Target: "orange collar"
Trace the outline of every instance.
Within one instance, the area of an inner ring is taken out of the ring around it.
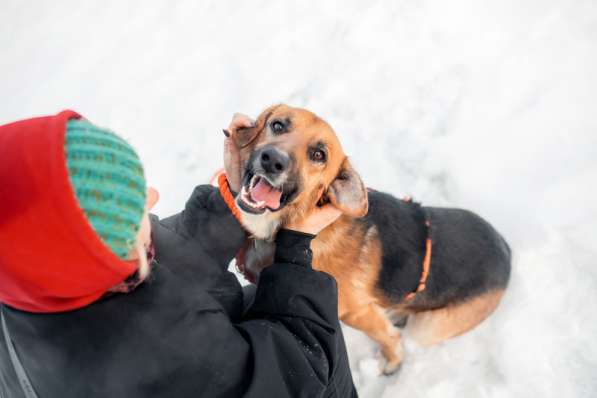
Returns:
[[[428,218],[426,212],[422,209],[424,213],[426,218],[425,223],[427,231],[427,236],[425,244],[426,250],[422,266],[422,271],[418,286],[413,292],[407,294],[405,297],[406,300],[412,300],[416,297],[417,293],[423,292],[426,288],[426,284],[429,274],[431,262],[432,248],[431,222]],[[412,202],[412,198],[407,197],[402,200],[408,203]]]
[[[244,228],[240,211],[236,204],[234,196],[231,191],[225,172],[218,175],[218,185],[219,191],[224,201],[236,219]]]

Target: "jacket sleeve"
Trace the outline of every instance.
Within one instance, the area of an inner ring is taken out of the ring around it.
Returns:
[[[231,318],[237,320],[242,315],[243,305],[243,297],[241,288],[235,276],[227,270],[230,262],[246,239],[245,233],[226,205],[217,188],[204,184],[195,188],[183,211],[170,217],[161,220],[155,215],[151,215],[153,243],[155,247],[156,261],[174,273],[190,281],[198,288],[204,288],[221,304]]]
[[[181,266],[196,265],[204,261],[208,257],[217,261],[220,267],[224,271],[245,240],[246,236],[241,226],[231,213],[217,189],[209,185],[203,185],[195,188],[183,211],[167,218],[161,220],[155,215],[151,215],[152,229],[152,237],[156,251],[156,260],[167,265],[174,264]]]
[[[315,397],[328,396],[347,397],[356,396],[337,312],[337,287],[334,278],[325,273],[312,270],[310,244],[311,236],[282,230],[278,237],[275,264],[262,271],[254,302],[243,321],[234,325],[226,325],[222,322],[217,336],[224,341],[211,343],[213,352],[205,354],[212,358],[225,358],[224,363],[215,364],[213,373],[214,387],[222,396],[271,397]],[[233,379],[239,382],[222,391],[217,385],[218,371],[223,366],[228,370],[220,386]]]
[[[112,295],[80,310],[54,314],[37,314],[9,309],[5,314],[17,352],[34,386],[41,396],[60,397],[258,397],[350,397],[355,395],[337,312],[337,292],[335,280],[329,275],[310,269],[309,237],[282,232],[279,237],[276,255],[277,263],[263,271],[249,316],[234,323],[211,294],[162,266],[155,266],[150,278],[130,293]],[[9,397],[17,396],[20,386],[14,373],[5,371],[12,366],[0,348],[0,378],[6,379]]]

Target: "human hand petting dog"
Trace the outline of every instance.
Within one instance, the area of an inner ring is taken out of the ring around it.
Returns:
[[[321,207],[315,207],[306,218],[298,222],[293,222],[284,226],[285,229],[316,235],[340,217],[342,212],[330,204],[327,204]]]
[[[227,129],[222,130],[226,137],[224,144],[224,166],[227,176],[230,189],[234,192],[239,192],[241,185],[241,175],[240,152],[236,138],[239,129],[254,127],[255,123],[254,120],[243,114],[239,113],[235,113]]]

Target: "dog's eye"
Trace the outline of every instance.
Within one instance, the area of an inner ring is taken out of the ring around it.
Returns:
[[[326,155],[324,151],[320,149],[314,149],[310,151],[310,159],[316,162],[325,162],[326,158]]]
[[[285,127],[283,123],[279,121],[275,121],[271,123],[271,128],[274,133],[275,134],[279,134],[285,131]]]

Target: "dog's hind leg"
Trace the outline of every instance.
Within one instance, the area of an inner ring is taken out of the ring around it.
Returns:
[[[359,307],[353,307],[341,317],[341,320],[348,325],[364,332],[372,339],[379,344],[385,361],[381,366],[382,374],[389,375],[396,372],[400,367],[403,357],[403,349],[399,330],[395,327],[382,308],[372,302]]]
[[[405,333],[419,344],[423,346],[428,346],[436,344],[469,331],[489,316],[497,307],[504,292],[503,290],[494,290],[461,303],[434,310],[422,311],[414,314],[409,317],[407,325],[405,329]]]

